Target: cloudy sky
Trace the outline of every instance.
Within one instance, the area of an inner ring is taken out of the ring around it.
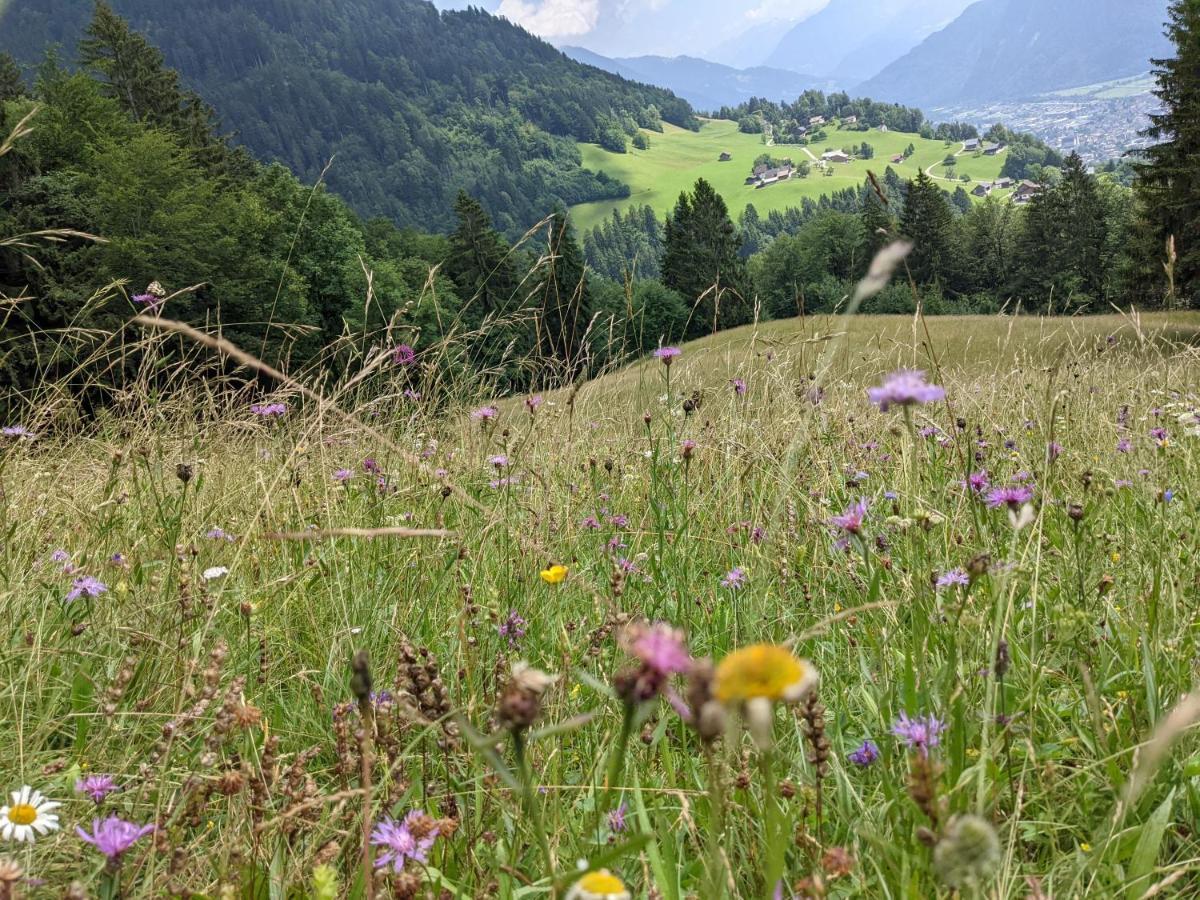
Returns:
[[[627,56],[651,53],[666,55],[713,55],[713,51],[754,27],[802,19],[826,5],[830,0],[470,0],[472,4],[504,16],[556,44],[577,44],[606,55]],[[433,0],[441,8],[462,8],[468,0]],[[879,0],[883,6],[892,0]]]

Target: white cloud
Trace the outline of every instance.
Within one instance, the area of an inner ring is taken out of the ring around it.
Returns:
[[[549,39],[579,36],[591,32],[596,26],[600,11],[600,0],[502,0],[497,10],[498,14],[542,37]]]

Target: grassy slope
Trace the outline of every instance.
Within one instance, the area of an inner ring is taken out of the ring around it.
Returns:
[[[169,877],[180,896],[307,896],[318,858],[340,873],[338,896],[354,896],[362,822],[416,808],[459,819],[415,873],[460,897],[546,897],[550,854],[560,871],[605,852],[634,897],[770,897],[764,884],[766,783],[746,736],[733,729],[713,752],[726,806],[719,846],[735,889],[706,892],[704,868],[714,827],[700,743],[663,701],[623,752],[618,740],[622,711],[602,686],[631,663],[616,641],[624,616],[650,616],[686,627],[692,652],[717,658],[754,641],[788,641],[819,670],[830,758],[819,819],[813,801],[816,777],[794,712],[776,711],[776,773],[798,789],[783,807],[787,882],[809,875],[826,848],[843,847],[858,861],[830,897],[949,897],[914,831],[927,823],[903,788],[913,758],[889,731],[900,712],[936,714],[949,725],[933,755],[945,813],[976,812],[995,824],[1002,860],[975,896],[1019,900],[1037,877],[1046,897],[1141,897],[1152,882],[1195,883],[1193,735],[1172,750],[1133,752],[1195,684],[1197,503],[1200,443],[1175,422],[1200,380],[1195,346],[1200,315],[1130,319],[936,318],[926,334],[910,317],[815,318],[740,329],[690,344],[669,370],[651,359],[585,386],[570,404],[554,396],[532,417],[516,402],[491,425],[407,400],[357,409],[380,433],[293,403],[281,422],[256,422],[241,401],[223,409],[158,402],[80,439],[0,443],[0,604],[11,623],[0,661],[0,712],[9,742],[0,758],[0,785],[32,784],[63,803],[61,829],[12,855],[56,897],[75,878],[94,896],[115,895],[99,856],[73,833],[96,813],[72,788],[80,771],[111,772],[123,787],[100,811],[162,826],[124,857],[119,894],[131,900],[166,896]],[[437,697],[485,730],[504,672],[519,658],[563,676],[543,697],[541,723],[566,726],[531,740],[530,814],[466,743],[427,721],[446,714]],[[936,424],[952,446],[910,435],[901,413],[872,409],[861,390],[898,364],[928,367],[927,346],[939,355],[948,402],[916,409],[914,425]],[[351,698],[347,662],[357,648],[369,650],[377,689],[393,691],[403,704],[378,703],[373,787],[360,793],[357,757],[336,723],[359,720],[332,707]],[[1035,521],[1020,530],[958,486],[968,466],[1001,483],[1030,471],[1036,481]],[[454,528],[453,538],[272,540],[270,532],[392,525]],[[872,502],[861,543],[836,550],[828,518],[862,496]],[[934,591],[930,579],[981,554],[995,564],[970,587]],[[1163,764],[1114,828],[1118,793],[1142,758]],[[86,572],[110,585],[98,599],[62,602],[72,580]],[[803,401],[823,353],[833,364],[823,403]],[[592,825],[621,800],[629,814],[624,836]],[[1002,636],[1013,663],[1002,686],[987,676]],[[552,589],[536,573],[550,560],[569,562],[571,577]],[[883,755],[867,770],[846,758],[867,737]],[[436,657],[401,667],[403,634]],[[601,789],[613,753],[623,760],[613,797]],[[518,488],[492,489],[501,452]],[[511,643],[497,631],[513,610],[526,621]],[[365,455],[380,461],[388,491],[361,471]],[[702,410],[685,418],[679,397],[699,388]],[[438,475],[418,473],[402,456],[421,451]],[[747,576],[736,593],[720,584],[734,566]],[[616,845],[640,833],[649,839],[643,854]],[[1160,422],[1172,437],[1160,448],[1148,432]],[[750,389],[738,399],[725,380],[736,374]],[[175,475],[178,462],[195,465],[186,488]],[[50,558],[57,547],[71,555],[72,572]],[[1044,451],[1051,439],[1064,446],[1053,466]],[[330,476],[341,467],[358,473],[344,486]],[[681,441],[697,442],[692,460],[680,459]],[[216,525],[238,538],[205,538]]]
[[[744,184],[755,157],[764,152],[798,161],[810,159],[801,147],[792,145],[764,146],[759,135],[742,134],[731,120],[705,120],[698,134],[668,125],[662,135],[647,131],[651,144],[645,152],[630,147],[626,154],[615,154],[592,144],[579,144],[585,168],[605,171],[631,185],[631,198],[576,205],[571,212],[578,229],[588,230],[615,210],[634,204],[650,204],[660,216],[668,213],[682,191],[690,189],[698,177],[708,179],[726,200],[735,219],[750,202],[763,215],[775,209],[799,206],[803,197],[814,197],[862,184],[868,168],[880,175],[890,164],[890,157],[901,153],[911,142],[917,149],[912,159],[895,167],[902,177],[914,177],[918,166],[924,168],[940,163],[947,153],[961,150],[961,145],[946,146],[943,142],[924,140],[917,135],[896,132],[828,130],[828,141],[807,147],[818,159],[824,151],[866,142],[875,148],[875,159],[834,166],[833,176],[824,176],[815,170],[807,179],[796,179],[759,190]],[[1004,158],[962,157],[963,170],[977,179],[998,177]],[[721,151],[733,154],[731,162],[717,162]]]

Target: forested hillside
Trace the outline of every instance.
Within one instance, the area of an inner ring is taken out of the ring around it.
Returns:
[[[448,230],[454,198],[461,189],[478,198],[503,230],[511,232],[530,226],[555,207],[624,195],[624,185],[582,170],[575,140],[621,143],[640,126],[654,129],[663,121],[687,127],[694,124],[690,106],[667,91],[630,82],[573,61],[516,26],[478,10],[440,13],[425,0],[235,0],[115,0],[112,6],[163,50],[168,64],[182,71],[184,82],[220,111],[221,123],[260,159],[282,161],[303,179],[315,181],[332,159],[326,182],[362,215],[386,215],[398,223]],[[0,26],[0,46],[28,65],[37,64],[49,42],[58,42],[69,59],[92,13],[93,0],[14,0]]]

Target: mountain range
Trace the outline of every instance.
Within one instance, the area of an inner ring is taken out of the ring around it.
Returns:
[[[609,58],[581,47],[565,46],[561,50],[573,59],[632,80],[660,86],[668,89],[698,109],[714,112],[724,106],[735,106],[755,97],[779,101],[790,101],[808,89],[828,89],[835,86],[817,78],[792,71],[761,66],[741,69],[689,56],[664,57],[651,55],[635,57]]]
[[[1143,73],[1151,69],[1150,59],[1171,54],[1170,45],[1163,33],[1167,10],[1167,0],[978,0],[953,21],[855,88],[860,94],[929,107],[984,101],[1031,99],[1055,90],[1103,82]]]
[[[365,216],[386,215],[401,224],[441,230],[453,222],[453,200],[460,189],[482,200],[504,231],[521,231],[555,208],[627,195],[628,188],[615,180],[583,169],[576,141],[622,142],[639,127],[660,128],[662,121],[694,128],[692,108],[669,91],[629,81],[574,61],[521,28],[478,9],[442,13],[423,0],[114,0],[110,5],[163,51],[167,62],[218,112],[223,124],[260,159],[281,161],[310,183],[321,177]],[[62,44],[61,61],[69,62],[93,12],[94,0],[11,0],[0,28],[0,47],[28,65],[38,64],[51,44]]]

